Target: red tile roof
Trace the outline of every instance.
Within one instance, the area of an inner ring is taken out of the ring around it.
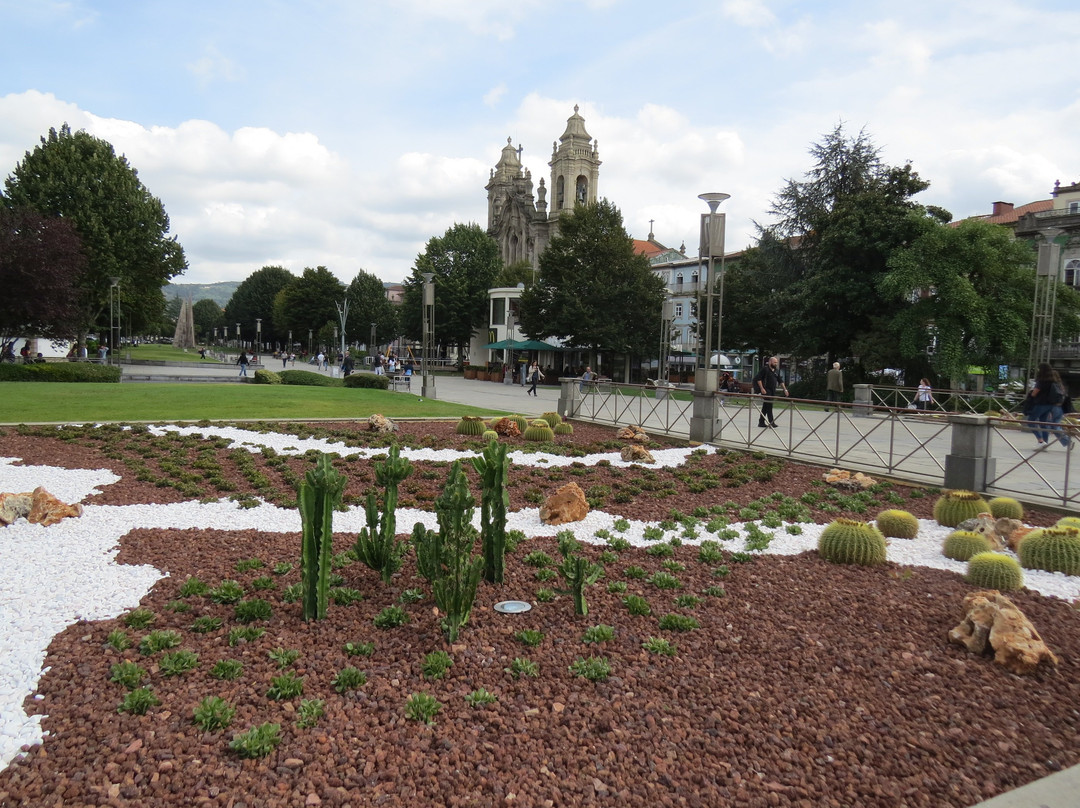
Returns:
[[[634,249],[636,253],[641,254],[649,258],[654,257],[668,249],[652,241],[633,239]]]
[[[991,214],[968,217],[996,224],[1015,224],[1020,217],[1027,214],[1049,210],[1053,208],[1053,199],[1047,199],[1026,204],[1015,208],[1009,203],[994,203],[994,210]],[[960,222],[952,222],[953,226]]]

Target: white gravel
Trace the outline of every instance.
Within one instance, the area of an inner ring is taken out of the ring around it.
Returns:
[[[275,532],[300,532],[299,512],[264,503],[246,510],[227,500],[203,504],[193,501],[168,505],[86,506],[83,516],[46,528],[21,520],[0,530],[0,769],[7,766],[25,746],[41,742],[40,716],[27,716],[22,707],[24,699],[36,691],[48,645],[56,634],[78,621],[111,619],[136,606],[164,574],[152,567],[115,564],[120,538],[134,528],[213,528],[227,523],[231,529],[256,529]],[[71,470],[52,467],[11,465],[17,458],[0,458],[0,491],[28,491],[40,485],[66,502],[80,502],[121,478],[107,470]],[[630,521],[622,532],[615,529],[617,517],[595,510],[580,522],[556,527],[541,524],[537,508],[509,514],[507,528],[520,530],[530,537],[551,536],[570,529],[578,540],[601,544],[606,540],[595,536],[598,529],[622,536],[635,546],[648,546],[644,530],[657,524]],[[154,427],[155,432],[174,430],[187,434],[224,437],[254,452],[266,445],[281,453],[301,454],[310,449],[371,457],[386,450],[352,448],[324,440],[215,427]],[[904,565],[929,567],[963,573],[966,565],[941,556],[941,542],[950,530],[921,519],[919,536],[913,540],[890,540],[888,559]],[[792,555],[816,548],[822,525],[787,526],[773,529],[761,528],[774,536],[765,552]],[[1042,594],[1070,600],[1080,598],[1080,577],[1025,570],[1025,586]],[[612,453],[572,459],[534,453],[513,452],[512,463],[550,467],[577,461],[590,465],[607,458],[614,466],[627,465]],[[435,514],[403,507],[397,513],[399,531],[408,532],[416,521],[436,528]],[[362,507],[335,515],[335,532],[357,532],[367,523]],[[415,460],[451,460],[472,456],[468,452],[403,449],[401,454]],[[659,465],[675,466],[683,463],[690,449],[653,451]],[[717,537],[698,526],[696,537],[686,536],[682,528],[664,535],[665,540],[677,535],[688,545]],[[746,535],[742,524],[732,524],[740,537],[720,542],[725,551],[745,551]]]

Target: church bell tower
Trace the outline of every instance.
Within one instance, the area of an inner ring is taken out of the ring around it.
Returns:
[[[549,164],[551,168],[551,203],[550,218],[557,219],[563,210],[572,210],[575,206],[596,203],[599,167],[601,163],[598,153],[598,146],[585,129],[583,117],[579,113],[579,107],[575,105],[573,115],[568,118],[566,128],[558,142],[553,144],[552,158]]]

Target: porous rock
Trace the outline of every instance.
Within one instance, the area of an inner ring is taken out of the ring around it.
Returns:
[[[960,624],[949,631],[949,639],[954,643],[965,646],[969,651],[981,655],[993,654],[995,662],[1015,674],[1030,674],[1042,666],[1056,666],[1059,660],[1046,645],[1036,629],[1015,604],[996,590],[982,590],[967,594],[963,601],[964,617]]]
[[[649,437],[640,425],[631,425],[620,428],[617,432],[616,437],[621,440],[626,440],[638,443],[648,443]]]
[[[19,518],[25,517],[29,522],[46,526],[54,524],[67,517],[76,517],[82,515],[82,506],[78,503],[69,505],[61,501],[41,486],[29,493],[0,493],[0,525],[7,526]]]
[[[496,421],[492,427],[495,432],[501,436],[508,437],[516,437],[521,435],[521,431],[517,423],[509,418],[504,417]]]
[[[656,462],[654,458],[649,451],[642,446],[637,444],[628,444],[622,448],[620,455],[622,460],[628,462],[634,462],[652,464]]]
[[[1009,523],[1016,522],[1018,527],[1020,524],[1017,520],[1005,519],[997,520],[989,513],[981,513],[977,516],[963,521],[957,525],[957,529],[979,533],[987,538],[993,550],[1002,550],[1005,546],[1005,537],[1013,531]],[[1000,531],[998,525],[999,521],[1003,523]]]
[[[32,493],[0,493],[0,525],[6,526],[11,524],[18,519],[28,515],[32,504]]]
[[[589,512],[589,507],[582,489],[575,483],[571,482],[561,487],[544,502],[538,513],[543,524],[556,525],[583,520]]]
[[[379,434],[387,434],[396,431],[397,425],[388,418],[380,414],[372,414],[368,420],[368,429]]]

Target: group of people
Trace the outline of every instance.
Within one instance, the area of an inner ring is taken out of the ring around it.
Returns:
[[[1070,396],[1058,372],[1047,363],[1040,363],[1033,386],[1024,399],[1022,410],[1037,441],[1036,451],[1048,448],[1055,438],[1064,448],[1070,445],[1071,439],[1061,426],[1064,415],[1074,412]]]

